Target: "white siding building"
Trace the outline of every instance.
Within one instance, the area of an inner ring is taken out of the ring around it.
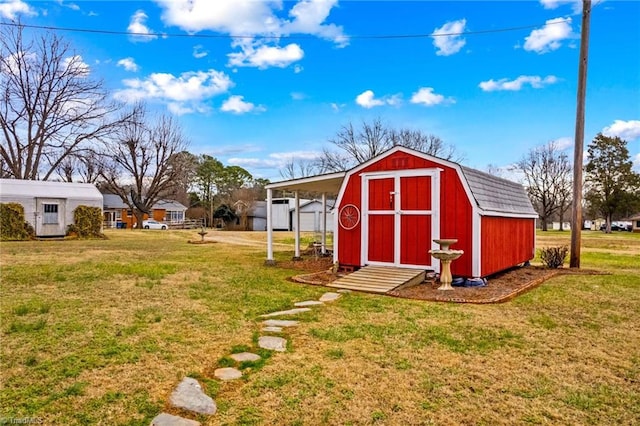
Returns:
[[[0,179],[0,203],[18,203],[23,206],[25,214],[25,220],[31,224],[35,230],[36,236],[42,237],[55,236],[65,236],[68,225],[73,224],[73,212],[79,205],[102,208],[103,204],[103,196],[94,184],[7,179]]]

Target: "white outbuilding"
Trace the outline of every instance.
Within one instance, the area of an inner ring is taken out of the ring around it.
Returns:
[[[7,179],[0,179],[0,203],[18,203],[23,206],[25,214],[25,220],[32,225],[38,237],[64,236],[66,234],[67,226],[74,223],[73,217],[75,209],[81,205],[103,209],[103,196],[94,184]]]

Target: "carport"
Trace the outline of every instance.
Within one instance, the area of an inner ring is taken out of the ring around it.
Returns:
[[[290,191],[294,193],[294,236],[295,238],[294,259],[300,259],[300,198],[299,194],[302,192],[312,192],[321,194],[322,209],[321,232],[321,250],[324,255],[327,251],[326,247],[327,223],[326,217],[327,199],[327,195],[337,195],[342,185],[346,172],[333,173],[272,183],[266,186],[267,194],[267,255],[266,264],[274,264],[273,251],[273,228],[272,224],[273,216],[272,210],[273,194],[273,190]],[[334,238],[336,233],[334,228]]]

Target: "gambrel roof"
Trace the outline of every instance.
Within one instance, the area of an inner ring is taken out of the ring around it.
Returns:
[[[489,211],[508,213],[528,214],[537,215],[524,188],[521,184],[464,166],[460,166],[461,170],[469,185],[470,190],[478,205],[481,209]]]

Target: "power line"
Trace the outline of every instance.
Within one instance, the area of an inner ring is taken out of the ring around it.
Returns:
[[[52,31],[61,31],[87,33],[111,35],[140,36],[140,37],[185,38],[236,39],[252,39],[256,38],[263,39],[311,39],[317,37],[312,35],[283,35],[279,36],[257,35],[203,34],[167,33],[151,32],[145,33],[125,31],[94,29],[85,28],[33,25],[11,22],[0,22],[0,25]],[[485,30],[444,33],[414,34],[393,34],[371,35],[355,35],[345,36],[351,39],[405,39],[475,35],[517,31],[541,27],[541,23],[533,25],[528,25]],[[542,25],[554,25],[566,23],[572,20],[568,18]]]

